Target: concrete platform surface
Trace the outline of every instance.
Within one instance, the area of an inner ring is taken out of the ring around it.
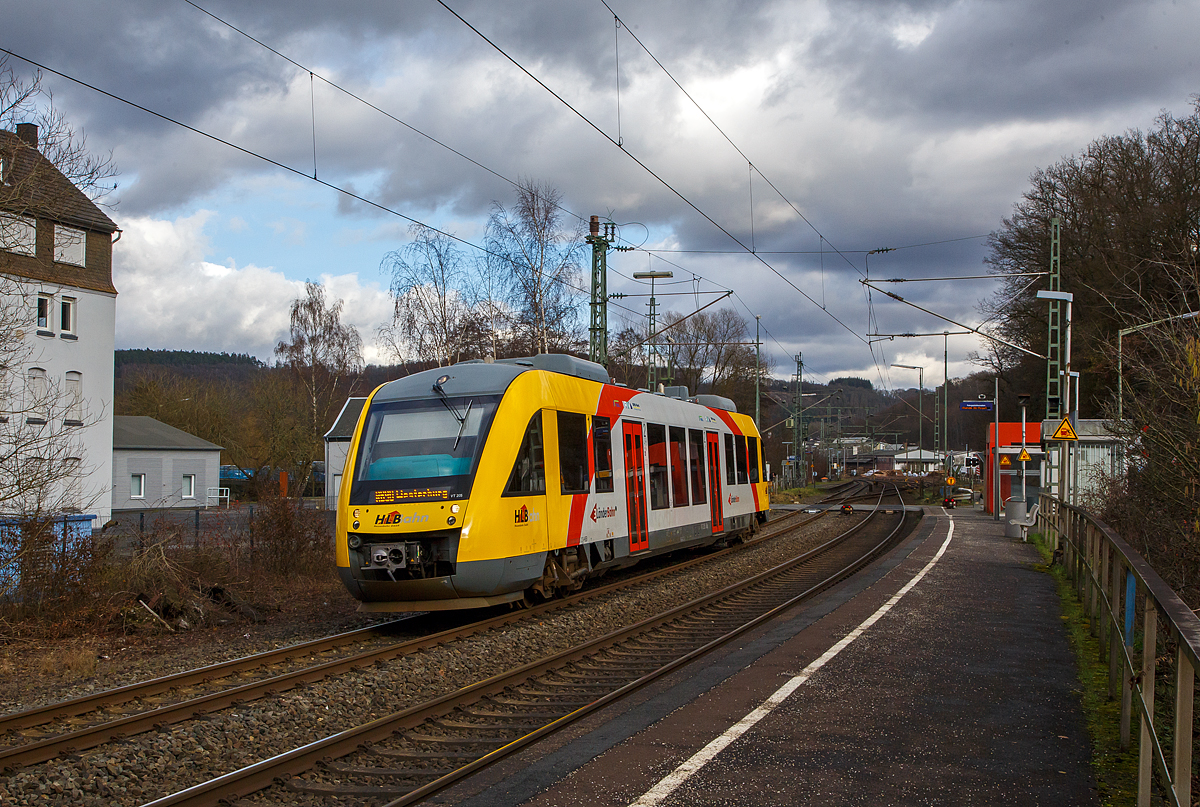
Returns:
[[[1098,805],[1077,681],[1052,577],[1032,567],[1040,561],[1032,546],[1003,537],[1003,525],[978,511],[933,508],[905,545],[812,604],[780,618],[713,657],[694,664],[434,799],[436,803],[497,807],[504,805],[666,805]]]

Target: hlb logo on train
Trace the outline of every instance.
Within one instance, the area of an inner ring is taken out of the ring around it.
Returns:
[[[530,511],[527,506],[523,505],[522,507],[514,511],[514,524],[520,525],[539,521],[540,517],[539,513],[535,511]]]
[[[391,513],[378,515],[375,520],[375,525],[411,524],[418,523],[424,523],[428,521],[428,515],[419,515],[415,514],[403,515],[397,511],[392,511]]]

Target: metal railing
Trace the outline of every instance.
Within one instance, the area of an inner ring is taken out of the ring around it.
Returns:
[[[1120,697],[1120,740],[1122,749],[1129,748],[1133,711],[1140,715],[1138,806],[1150,805],[1154,774],[1158,773],[1159,793],[1164,803],[1182,807],[1191,807],[1194,672],[1200,665],[1200,620],[1134,549],[1106,525],[1079,508],[1042,493],[1036,528],[1062,556],[1062,561],[1087,612],[1092,635],[1099,638],[1102,660],[1109,664],[1109,697]],[[1160,633],[1165,634],[1164,645],[1173,643],[1174,701],[1158,719],[1155,710],[1155,677]],[[1163,729],[1168,721],[1173,729],[1169,735]],[[1163,748],[1169,743],[1171,762]]]
[[[206,496],[205,509],[214,506],[220,507],[224,501],[224,506],[228,507],[230,503],[230,488],[226,487],[210,487],[206,489]]]

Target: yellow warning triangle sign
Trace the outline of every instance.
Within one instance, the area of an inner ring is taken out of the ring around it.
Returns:
[[[1001,454],[999,463],[1001,467],[1011,467],[1011,461],[1009,455],[1005,454]]]
[[[1078,436],[1070,423],[1069,418],[1064,417],[1062,421],[1050,439],[1055,440],[1077,440]]]
[[[1025,462],[1033,461],[1031,456],[1026,449],[1022,448],[1022,449],[1018,457],[1018,461]]]

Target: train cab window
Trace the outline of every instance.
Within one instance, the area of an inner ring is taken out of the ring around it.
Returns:
[[[749,470],[749,481],[757,484],[760,480],[760,469],[759,438],[752,436],[747,437],[748,448]]]
[[[559,456],[561,483],[561,493],[566,494],[589,493],[589,477],[586,415],[561,411],[557,413]]]
[[[540,410],[533,415],[528,425],[519,450],[506,491],[506,495],[537,494],[544,493],[546,489],[542,421],[542,414]]]
[[[746,437],[742,435],[735,435],[735,452],[737,464],[737,484],[747,484],[748,480],[747,466]]]
[[[687,472],[687,459],[686,428],[671,426],[669,430],[669,453],[672,494],[672,504],[676,507],[689,506]]]
[[[706,504],[706,492],[705,475],[706,471],[705,454],[705,445],[704,432],[697,430],[688,430],[690,463],[690,475],[693,504]]]
[[[736,484],[736,468],[734,444],[733,434],[724,434],[725,454],[726,480],[726,485],[732,485]]]
[[[666,427],[658,424],[647,424],[647,441],[649,465],[649,480],[651,509],[666,509],[669,505]]]
[[[595,488],[597,493],[610,492],[614,491],[613,467],[611,437],[611,420],[607,417],[594,416],[592,420],[592,435],[595,469]]]

